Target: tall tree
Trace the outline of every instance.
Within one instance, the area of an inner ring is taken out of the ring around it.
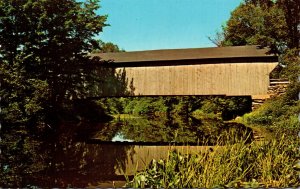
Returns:
[[[299,49],[300,37],[300,1],[296,0],[278,0],[274,1],[270,0],[246,0],[231,13],[231,16],[227,23],[223,28],[223,38],[219,40],[221,45],[238,45],[255,44],[265,46],[270,46],[275,51],[281,53],[286,49],[292,49],[294,48]],[[221,34],[217,34],[218,39],[220,35]]]
[[[70,99],[86,97],[97,84],[99,89],[107,78],[117,83],[121,78],[111,78],[115,75],[113,69],[105,69],[98,64],[102,63],[95,59],[91,59],[88,55],[94,47],[95,41],[94,37],[101,32],[105,24],[107,16],[102,16],[95,14],[99,6],[99,0],[86,0],[82,1],[72,0],[0,0],[0,75],[1,117],[0,147],[1,151],[0,156],[0,186],[9,186],[9,182],[16,186],[22,186],[22,177],[26,173],[37,171],[34,167],[35,158],[40,158],[36,149],[37,140],[43,137],[43,132],[50,128],[55,128],[58,109]]]
[[[57,0],[0,0],[0,55],[2,82],[1,96],[3,96],[4,112],[8,113],[14,101],[19,105],[15,107],[24,114],[23,117],[28,114],[26,107],[35,107],[35,110],[46,109],[42,104],[34,102],[27,106],[34,98],[41,99],[39,90],[48,93],[43,97],[49,109],[54,109],[56,105],[61,104],[64,99],[75,98],[85,96],[89,90],[87,86],[93,69],[88,69],[94,65],[95,61],[91,61],[87,55],[93,48],[94,38],[102,29],[105,26],[106,16],[100,16],[95,13],[100,3],[96,0],[87,0],[82,2],[78,2],[74,0],[67,0],[63,1]],[[41,89],[36,89],[37,85],[45,88]],[[19,94],[14,94],[18,91],[16,89],[20,90]],[[31,97],[34,93],[38,96]],[[24,86],[17,86],[22,83]]]
[[[290,48],[294,48],[299,49],[300,47],[300,1],[298,0],[278,0],[278,2],[277,2],[279,6],[283,11],[284,12],[285,20],[286,21],[288,30],[287,31],[289,37],[288,41],[288,45]]]
[[[272,73],[272,76],[277,77],[281,76],[286,78],[287,77],[295,81],[299,73],[299,61],[300,25],[300,1],[296,0],[244,0],[231,14],[231,16],[224,27],[222,33],[217,33],[217,38],[213,41],[220,46],[253,45],[258,45],[271,47],[271,50],[279,55],[280,64],[284,66]]]
[[[231,14],[231,16],[223,30],[224,40],[220,43],[224,46],[239,45],[256,45],[267,46],[271,47],[273,51],[277,53],[282,52],[286,48],[288,39],[287,26],[285,19],[285,15],[284,11],[280,8],[278,4],[270,0],[247,0],[236,8]]]
[[[62,2],[58,0],[25,1],[23,0],[2,0],[0,5],[1,13],[0,32],[1,60],[5,65],[10,66],[14,65],[17,61],[21,62],[21,66],[26,73],[30,73],[29,77],[42,80],[47,82],[49,86],[51,98],[54,102],[63,99],[67,94],[72,95],[80,90],[76,89],[84,83],[86,69],[86,65],[89,61],[86,55],[92,48],[93,37],[99,33],[105,25],[106,16],[102,16],[96,15],[95,11],[99,8],[98,1],[90,0],[80,3],[73,0],[66,0]]]

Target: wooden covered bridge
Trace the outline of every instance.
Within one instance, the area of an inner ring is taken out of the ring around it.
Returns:
[[[269,49],[256,46],[239,46],[235,47],[196,48],[192,49],[157,50],[113,53],[102,53],[92,55],[98,56],[105,60],[110,60],[114,62],[110,64],[118,70],[123,68],[126,72],[126,76],[128,79],[128,88],[134,89],[134,96],[163,96],[186,95],[214,95],[237,96],[250,96],[254,99],[260,99],[268,97],[269,77],[270,73],[278,64],[278,58],[272,54],[269,54]]]

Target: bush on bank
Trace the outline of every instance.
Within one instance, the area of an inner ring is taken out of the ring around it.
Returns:
[[[300,111],[300,101],[298,101],[298,91],[300,91],[300,87],[299,83],[291,83],[287,91],[284,95],[268,100],[261,106],[256,110],[250,113],[246,114],[242,117],[242,121],[248,125],[261,126],[275,127],[282,128],[299,128],[300,124],[298,120],[298,115]]]
[[[299,149],[298,151],[299,142],[294,142],[293,140],[289,140],[286,136],[282,136],[279,140],[274,140],[261,143],[253,142],[249,144],[242,142],[234,145],[222,146],[215,146],[213,150],[191,154],[184,154],[174,151],[170,151],[166,160],[153,160],[147,168],[143,171],[136,173],[132,181],[127,180],[127,187],[175,188],[193,188],[237,187],[284,187],[299,186],[298,172],[293,167],[299,155]]]

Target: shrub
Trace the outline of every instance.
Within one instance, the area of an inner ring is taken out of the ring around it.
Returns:
[[[283,95],[285,96],[281,96],[267,101],[261,106],[256,110],[243,116],[243,122],[249,125],[261,126],[265,126],[288,127],[293,128],[297,127],[300,128],[299,122],[296,121],[299,111],[300,113],[300,101],[290,101],[286,100],[288,94]]]
[[[278,140],[274,140],[261,143],[254,142],[249,144],[242,142],[234,145],[222,146],[216,146],[213,150],[191,154],[182,154],[176,151],[170,151],[166,159],[153,160],[145,170],[136,174],[133,180],[127,182],[127,187],[176,188],[191,188],[202,187],[206,188],[221,187],[276,187],[299,186],[300,183],[296,172],[293,168],[296,158],[299,154],[298,148],[298,144],[284,136]]]

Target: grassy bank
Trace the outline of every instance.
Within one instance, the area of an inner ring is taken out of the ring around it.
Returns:
[[[241,123],[247,126],[263,132],[274,138],[280,138],[283,133],[290,137],[296,137],[300,130],[300,123],[298,119],[299,114],[300,110],[300,102],[298,99],[298,93],[300,90],[300,83],[294,82],[289,85],[288,89],[285,94],[269,99],[257,109],[249,113],[245,114],[241,117],[237,118],[236,121]]]
[[[154,160],[144,171],[137,173],[132,181],[128,181],[127,186],[130,187],[179,188],[202,187],[208,188],[221,187],[276,187],[299,186],[298,172],[293,167],[297,160],[299,143],[292,140],[284,134],[280,139],[262,142],[253,142],[249,144],[242,142],[234,145],[222,146],[216,146],[215,151],[205,152],[201,152],[187,155],[183,155],[177,152],[170,151],[167,159]]]
[[[299,150],[300,143],[297,135],[300,129],[298,118],[300,110],[300,102],[298,99],[299,83],[291,83],[287,91],[284,95],[267,100],[261,107],[235,120],[269,136],[262,141],[255,141],[247,144],[243,140],[233,145],[216,145],[215,151],[205,152],[201,152],[187,155],[183,155],[176,152],[170,151],[167,159],[153,160],[151,164],[143,171],[136,174],[133,180],[127,182],[127,186],[132,187],[151,187],[178,188],[203,187],[207,188],[224,187],[291,187],[300,185],[297,169],[295,166],[299,160],[300,153]],[[220,115],[213,111],[206,111],[206,106],[211,109],[212,105],[208,104],[193,112],[193,116],[202,118],[211,116],[221,119]]]

